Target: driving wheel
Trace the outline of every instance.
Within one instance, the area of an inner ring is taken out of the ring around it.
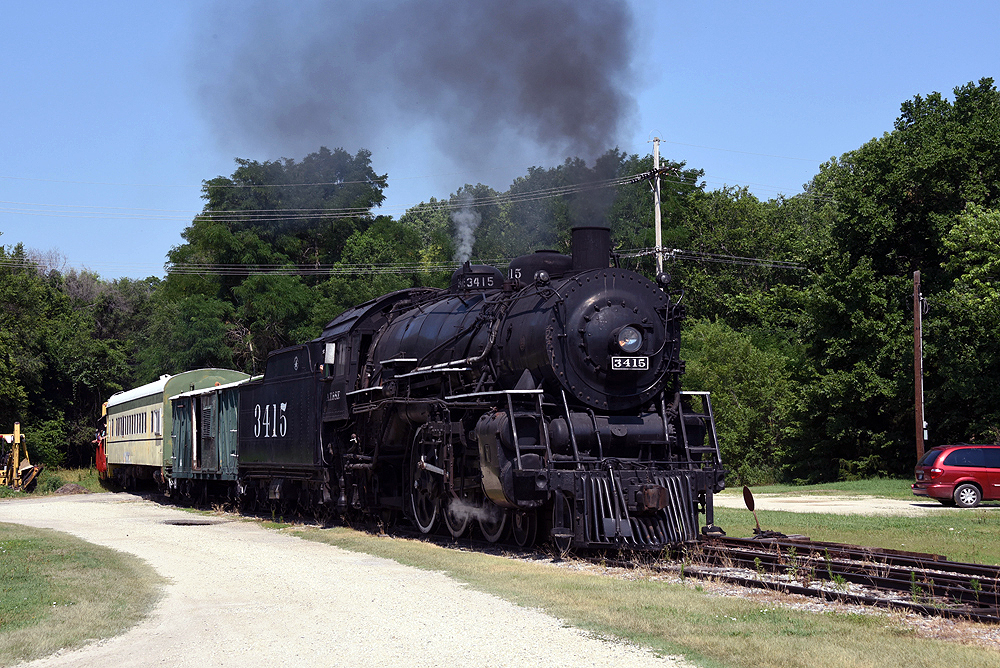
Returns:
[[[441,478],[433,469],[439,467],[437,449],[432,444],[424,443],[421,438],[422,430],[416,435],[411,453],[410,475],[412,483],[410,489],[410,501],[413,520],[419,530],[426,535],[435,529],[440,513]],[[427,469],[428,464],[433,468]]]
[[[533,546],[537,535],[537,513],[533,510],[517,510],[512,513],[511,524],[513,538],[515,542],[519,547],[527,549]]]
[[[472,509],[468,507],[467,503],[463,500],[453,498],[449,501],[448,506],[443,512],[445,525],[451,536],[457,539],[462,537],[466,532],[471,522],[472,513]]]
[[[478,519],[480,529],[487,541],[494,543],[499,542],[503,537],[508,527],[508,511],[504,508],[498,506],[488,499],[484,499]]]

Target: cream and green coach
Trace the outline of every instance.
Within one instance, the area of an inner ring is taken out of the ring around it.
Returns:
[[[170,397],[187,392],[231,383],[249,378],[247,374],[231,370],[210,368],[189,371],[174,375],[163,375],[157,381],[113,395],[106,404],[105,453],[107,464],[107,476],[123,487],[134,489],[142,481],[152,480],[163,488],[171,473],[173,452],[171,437],[171,422]]]

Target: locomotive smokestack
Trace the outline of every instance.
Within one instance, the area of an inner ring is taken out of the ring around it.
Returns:
[[[609,227],[593,226],[573,227],[572,237],[573,271],[583,271],[591,269],[600,269],[609,267],[610,261],[610,231]]]

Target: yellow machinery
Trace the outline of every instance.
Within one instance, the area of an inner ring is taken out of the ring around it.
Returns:
[[[25,437],[20,431],[20,424],[15,421],[13,434],[0,434],[0,478],[0,485],[10,487],[16,490],[31,491],[36,483],[37,478],[43,467],[42,465],[32,465],[29,460],[25,444]]]

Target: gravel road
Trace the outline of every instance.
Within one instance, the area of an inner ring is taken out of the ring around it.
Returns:
[[[549,666],[555,667],[590,666],[668,667],[689,665],[675,657],[659,658],[637,647],[592,637],[538,611],[519,607],[492,596],[472,591],[445,576],[267,530],[249,522],[213,519],[209,525],[178,525],[171,522],[190,522],[196,516],[125,494],[94,494],[0,501],[0,521],[54,529],[140,557],[170,581],[150,618],[122,635],[26,664],[33,667],[79,667],[214,666],[239,668],[285,666],[407,666]]]
[[[754,494],[754,501],[756,510],[767,510],[839,514],[918,516],[934,513],[968,513],[968,509],[944,506],[933,500],[915,497],[911,500],[881,498],[863,495],[799,495],[777,494]],[[714,497],[715,505],[721,507],[746,509],[742,494],[719,494]],[[979,508],[1000,513],[1000,506],[991,501]]]

